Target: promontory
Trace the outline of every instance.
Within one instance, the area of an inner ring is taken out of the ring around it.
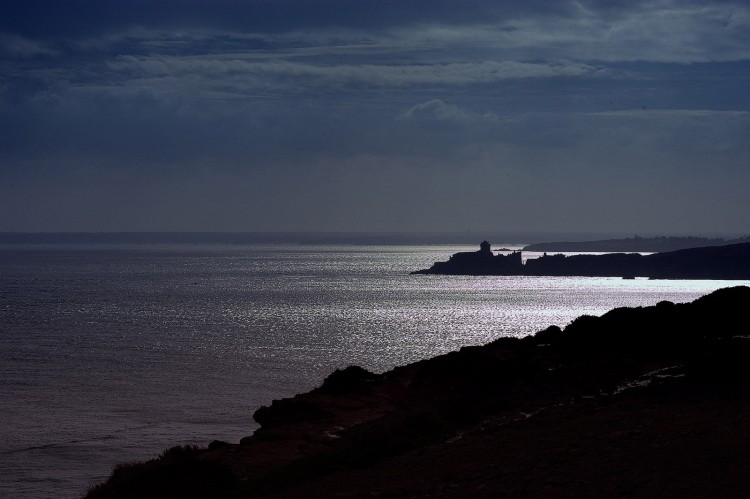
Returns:
[[[534,276],[569,276],[622,277],[626,278],[643,277],[658,279],[750,279],[750,243],[744,243],[688,249],[643,255],[639,253],[612,253],[595,255],[585,254],[574,255],[548,254],[523,261],[522,252],[516,251],[509,254],[493,253],[489,242],[483,240],[478,251],[456,253],[447,261],[434,263],[430,268],[416,271],[411,274]]]

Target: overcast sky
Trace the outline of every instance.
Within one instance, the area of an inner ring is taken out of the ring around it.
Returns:
[[[750,233],[750,3],[717,1],[285,0],[0,0],[0,231],[449,231],[510,230],[649,233]]]

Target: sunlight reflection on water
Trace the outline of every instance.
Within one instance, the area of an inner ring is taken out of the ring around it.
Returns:
[[[749,282],[727,281],[661,281],[591,278],[412,276],[408,273],[449,257],[452,253],[476,248],[452,246],[184,246],[0,249],[0,398],[0,424],[9,430],[0,443],[0,496],[32,497],[81,493],[90,483],[104,479],[115,462],[152,457],[168,446],[191,441],[204,445],[214,438],[235,441],[253,431],[252,411],[269,400],[312,388],[335,368],[355,363],[376,371],[505,336],[522,336],[555,324],[563,326],[581,314],[600,314],[614,307],[651,305],[663,300],[686,302],[719,288]]]

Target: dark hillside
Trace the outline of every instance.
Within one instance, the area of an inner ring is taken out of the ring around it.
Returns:
[[[600,317],[582,316],[562,330],[555,326],[523,339],[500,339],[481,347],[472,347],[377,374],[354,367],[332,373],[318,390],[277,401],[255,412],[261,428],[237,445],[214,443],[209,449],[173,451],[156,460],[116,470],[108,482],[91,491],[89,498],[140,497],[544,497],[745,497],[750,483],[750,334],[746,311],[750,305],[750,287],[723,289],[688,304],[660,303],[652,307],[613,310]]]

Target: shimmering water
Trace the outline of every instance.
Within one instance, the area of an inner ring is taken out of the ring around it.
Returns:
[[[0,247],[0,497],[79,497],[89,486],[106,478],[115,463],[153,457],[169,446],[188,442],[205,445],[215,438],[235,442],[255,429],[251,414],[259,405],[314,387],[335,368],[354,363],[376,371],[504,336],[521,336],[555,324],[563,326],[580,314],[599,314],[618,306],[652,305],[661,300],[688,301],[719,288],[748,281],[656,281],[607,278],[474,277],[411,276],[407,273],[469,248],[454,246],[207,246],[203,245],[135,246],[52,246]]]

